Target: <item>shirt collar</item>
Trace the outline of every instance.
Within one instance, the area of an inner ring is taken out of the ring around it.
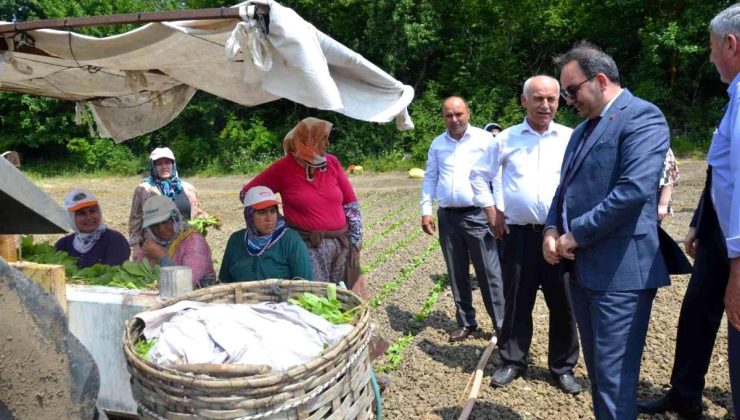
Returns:
[[[521,134],[528,131],[539,136],[545,136],[553,133],[557,134],[558,130],[557,125],[552,120],[549,124],[546,130],[541,134],[530,125],[526,117],[525,116],[524,122],[521,128],[520,133]]]
[[[619,92],[608,102],[601,112],[599,116],[603,117],[614,102],[623,92],[625,90],[622,88],[620,88]]]
[[[729,96],[732,97],[735,92],[737,88],[737,86],[740,82],[740,71],[733,79],[730,83],[727,90]]]
[[[450,135],[449,130],[445,130],[445,138],[446,138],[451,141],[457,142],[461,142],[471,135],[469,134],[471,126],[468,122],[468,127],[467,127],[465,132],[462,137],[458,140],[454,138]]]

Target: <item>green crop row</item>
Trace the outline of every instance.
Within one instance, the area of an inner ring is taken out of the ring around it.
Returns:
[[[415,198],[404,203],[400,206],[386,213],[380,218],[369,223],[364,228],[368,229],[372,228],[390,219],[400,213],[406,210],[414,204],[418,200]]]
[[[429,316],[433,308],[436,304],[438,300],[440,292],[442,293],[449,282],[447,273],[443,275],[438,275],[435,280],[435,284],[430,291],[421,311],[413,317],[416,321],[421,322],[425,321]]]
[[[397,341],[390,345],[385,354],[387,362],[380,365],[375,368],[376,371],[382,373],[398,369],[403,358],[403,351],[414,341],[414,334],[408,331],[408,333],[397,340]]]
[[[434,240],[425,250],[422,254],[415,257],[410,264],[406,266],[401,270],[401,274],[392,281],[386,284],[381,292],[370,300],[369,306],[374,308],[380,306],[385,299],[399,288],[416,270],[421,264],[423,264],[427,257],[439,247],[439,240]]]
[[[418,228],[406,237],[402,239],[386,250],[381,254],[373,261],[369,264],[365,266],[361,267],[361,273],[366,274],[374,269],[379,265],[386,261],[388,257],[394,253],[399,249],[407,245],[411,241],[419,237],[422,232],[422,228]]]
[[[414,213],[401,219],[397,220],[388,226],[382,231],[373,237],[363,244],[363,248],[368,248],[387,235],[392,232],[396,230],[400,227],[404,225],[410,220],[417,217]]]

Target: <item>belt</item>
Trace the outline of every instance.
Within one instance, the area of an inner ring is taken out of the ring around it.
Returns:
[[[529,231],[538,232],[543,232],[545,227],[544,225],[538,224],[533,224],[529,223],[531,224],[512,224],[508,225],[510,229],[514,228],[515,229],[519,229]]]
[[[441,210],[452,212],[466,212],[470,211],[477,210],[480,208],[476,206],[468,206],[466,207],[440,207]]]

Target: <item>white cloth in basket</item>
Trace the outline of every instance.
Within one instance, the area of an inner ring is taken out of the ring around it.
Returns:
[[[325,348],[336,343],[349,333],[354,327],[349,324],[334,325],[320,317],[298,306],[286,303],[263,302],[255,305],[239,304],[202,304],[192,305],[184,304],[180,307],[202,306],[195,309],[183,309],[174,315],[162,313],[172,318],[162,324],[158,342],[149,352],[152,362],[160,365],[209,363],[222,364],[258,364],[267,365],[278,371],[285,371],[295,366],[311,361],[320,355]],[[157,324],[144,313],[136,316]],[[150,339],[157,335],[145,336]]]

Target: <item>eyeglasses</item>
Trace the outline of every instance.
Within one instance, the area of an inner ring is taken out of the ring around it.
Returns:
[[[576,97],[582,85],[591,80],[596,76],[591,76],[593,77],[588,78],[575,86],[570,87],[563,89],[561,89],[560,93],[561,97],[565,100],[575,100]]]

